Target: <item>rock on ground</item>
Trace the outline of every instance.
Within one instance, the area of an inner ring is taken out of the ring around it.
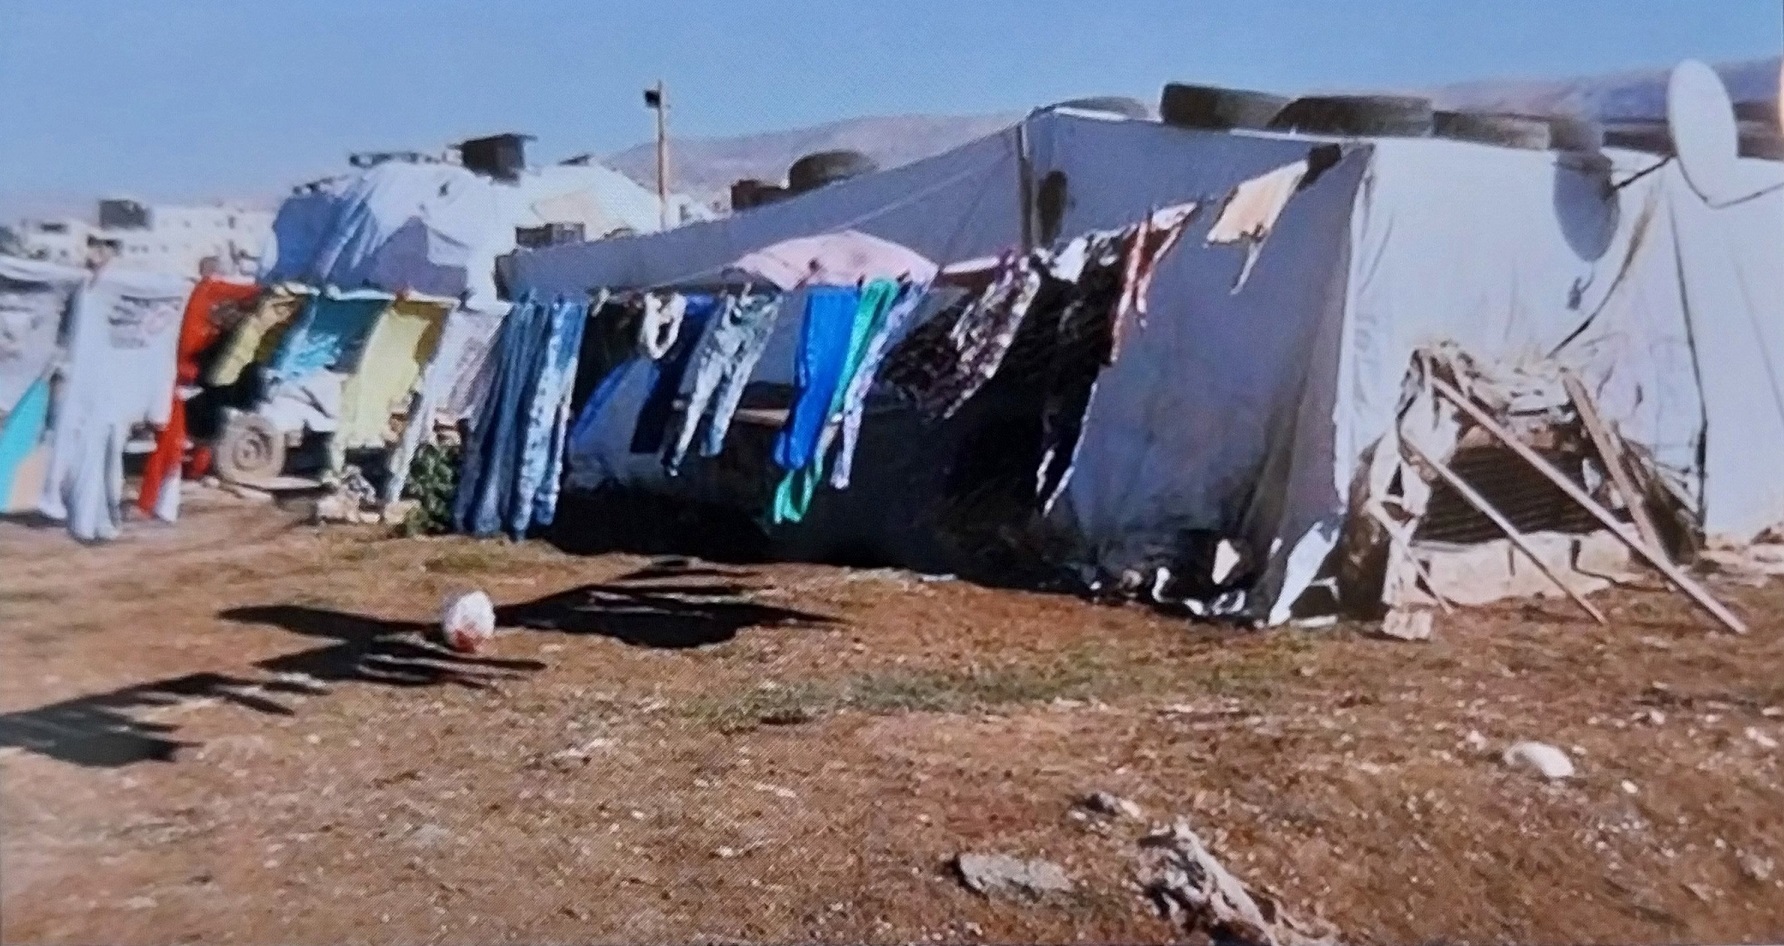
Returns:
[[[1513,767],[1530,769],[1551,780],[1571,778],[1575,773],[1575,767],[1567,754],[1553,746],[1538,742],[1521,742],[1509,748],[1504,755],[1505,764]]]
[[[1002,893],[1019,893],[1037,897],[1049,894],[1071,892],[1074,884],[1059,865],[1040,860],[1024,860],[1001,854],[983,854],[963,853],[956,858],[955,867],[965,885],[976,892],[987,895]]]

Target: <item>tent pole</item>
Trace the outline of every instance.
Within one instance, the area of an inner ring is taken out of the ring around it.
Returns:
[[[1033,172],[1026,118],[1016,126],[1017,165],[1021,244],[1025,254],[1035,250],[1035,240],[1033,214]]]
[[[668,144],[666,122],[667,101],[665,95],[664,83],[659,79],[655,86],[657,191],[659,203],[659,217],[660,229],[667,230],[669,226]]]
[[[1435,389],[1458,406],[1467,415],[1558,487],[1633,551],[1645,559],[1685,595],[1736,635],[1748,633],[1745,624],[1697,583],[1656,550],[1650,548],[1609,512],[1593,500],[1572,481],[1500,425],[1453,386],[1440,378],[1431,378]]]

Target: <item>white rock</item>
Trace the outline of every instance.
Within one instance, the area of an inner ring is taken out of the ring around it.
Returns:
[[[1381,632],[1384,636],[1405,641],[1424,641],[1431,639],[1433,627],[1433,614],[1428,611],[1397,611],[1389,613],[1381,624]]]
[[[451,648],[463,652],[474,652],[480,650],[494,636],[495,622],[493,603],[483,591],[472,591],[449,598],[445,603],[441,623],[444,639]]]
[[[1521,742],[1510,747],[1503,756],[1505,764],[1515,767],[1532,769],[1551,781],[1574,777],[1575,768],[1570,758],[1557,747],[1538,742]]]
[[[1779,742],[1756,727],[1748,727],[1745,731],[1745,737],[1763,749],[1774,750],[1779,747]]]
[[[1638,794],[1639,788],[1634,782],[1624,779],[1621,783],[1622,790],[1627,794],[1632,796]]]
[[[1026,861],[1000,854],[985,855],[968,853],[957,856],[955,867],[966,886],[976,892],[987,895],[1000,892],[1014,892],[1037,896],[1053,893],[1065,893],[1073,890],[1073,882],[1057,864],[1038,860]]]
[[[1463,739],[1464,746],[1470,751],[1476,753],[1485,753],[1489,747],[1488,739],[1477,730],[1470,730]]]

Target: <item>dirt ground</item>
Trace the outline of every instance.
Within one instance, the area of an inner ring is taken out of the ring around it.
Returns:
[[[1602,596],[1611,626],[1588,624],[1560,600],[1441,617],[1426,644],[1373,639],[1362,628],[1244,633],[1197,628],[1152,612],[882,573],[807,566],[737,567],[563,554],[546,544],[392,539],[373,527],[315,529],[289,511],[196,489],[177,528],[140,523],[109,547],[77,547],[59,530],[0,522],[0,757],[4,786],[0,935],[6,942],[782,942],[1165,941],[1177,936],[1138,893],[1140,822],[1083,817],[1073,802],[1097,789],[1135,800],[1156,823],[1186,817],[1233,871],[1359,942],[1754,942],[1784,938],[1784,587],[1711,586],[1755,625],[1749,638],[1727,636],[1657,586]],[[1077,882],[1074,893],[1031,902],[968,892],[947,865],[966,850],[1051,859]],[[496,598],[506,630],[482,659],[449,656],[425,639],[444,593],[474,586]],[[1542,739],[1572,752],[1580,776],[1555,784],[1504,766],[1498,753],[1517,739]]]

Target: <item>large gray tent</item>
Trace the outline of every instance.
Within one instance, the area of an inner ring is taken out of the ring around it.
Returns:
[[[1606,164],[1560,153],[1436,139],[1342,141],[1342,157],[1290,197],[1247,274],[1246,247],[1209,244],[1207,233],[1236,187],[1307,158],[1327,141],[1263,133],[1214,133],[1054,110],[930,160],[840,183],[779,203],[669,232],[522,252],[507,260],[512,289],[547,294],[672,285],[713,275],[742,254],[789,238],[850,228],[899,243],[942,263],[996,254],[1019,244],[1023,231],[1019,142],[1026,137],[1031,181],[1063,174],[1067,193],[1059,234],[1123,226],[1164,205],[1201,200],[1207,208],[1152,282],[1149,311],[1097,385],[1069,486],[1049,521],[1076,541],[1076,555],[1112,574],[1143,563],[1191,529],[1239,537],[1266,560],[1251,611],[1279,623],[1329,565],[1373,446],[1394,434],[1414,353],[1447,344],[1501,373],[1535,365],[1563,365],[1587,381],[1603,413],[1676,489],[1704,533],[1748,539],[1784,519],[1784,243],[1784,164],[1742,161],[1758,197],[1714,210],[1671,165],[1611,190],[1660,162],[1654,155],[1611,150]],[[668,482],[655,460],[588,441],[572,448],[596,459],[597,477],[664,491],[696,488]],[[757,378],[789,380],[795,334],[785,323]]]

